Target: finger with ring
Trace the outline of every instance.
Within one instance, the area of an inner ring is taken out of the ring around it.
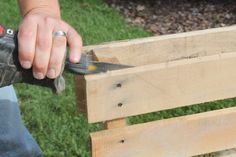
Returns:
[[[65,36],[66,38],[66,32],[62,31],[55,31],[57,32],[53,32],[53,37]]]
[[[47,77],[52,79],[55,78],[60,74],[63,62],[65,57],[66,51],[66,47],[67,41],[66,36],[66,32],[62,31],[57,31],[53,33],[53,42],[51,52],[51,54],[48,67]]]

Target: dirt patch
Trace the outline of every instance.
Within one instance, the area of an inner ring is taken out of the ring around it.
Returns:
[[[197,30],[227,26],[231,25],[236,24],[236,0],[177,0],[173,1],[169,0],[132,0],[128,1],[122,0],[107,0],[107,3],[118,10],[126,17],[126,21],[132,25],[139,26],[143,27],[146,30],[153,33],[155,35],[169,34],[188,31]]]

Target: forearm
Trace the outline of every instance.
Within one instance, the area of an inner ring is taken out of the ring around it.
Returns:
[[[60,18],[60,9],[59,5],[58,0],[18,0],[18,2],[22,17],[26,16],[30,11],[30,13],[34,13],[43,12],[45,14],[58,18]]]

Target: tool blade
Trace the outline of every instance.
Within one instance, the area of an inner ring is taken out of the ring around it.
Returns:
[[[92,65],[96,67],[93,67],[96,69],[93,69],[95,70],[91,69],[92,73],[99,73],[111,71],[116,70],[128,68],[132,67],[134,66],[120,64],[116,64],[105,62],[93,62]]]
[[[69,62],[68,58],[65,63],[65,70],[69,71],[70,72],[75,74],[82,75],[92,74],[101,73],[109,71],[117,70],[127,68],[133,67],[129,65],[116,64],[104,62],[99,62],[95,61],[86,62],[86,65],[85,62],[81,62],[76,64]]]

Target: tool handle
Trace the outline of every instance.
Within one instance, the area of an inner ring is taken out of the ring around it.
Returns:
[[[51,88],[54,92],[58,93],[65,89],[65,83],[64,79],[61,75],[55,79],[51,79],[47,78],[40,80],[38,80],[33,77],[32,69],[26,69],[22,68],[19,62],[18,56],[17,33],[11,29],[5,28],[4,26],[0,25],[0,87],[2,87],[10,85],[17,83],[26,83],[34,85],[42,86]]]

